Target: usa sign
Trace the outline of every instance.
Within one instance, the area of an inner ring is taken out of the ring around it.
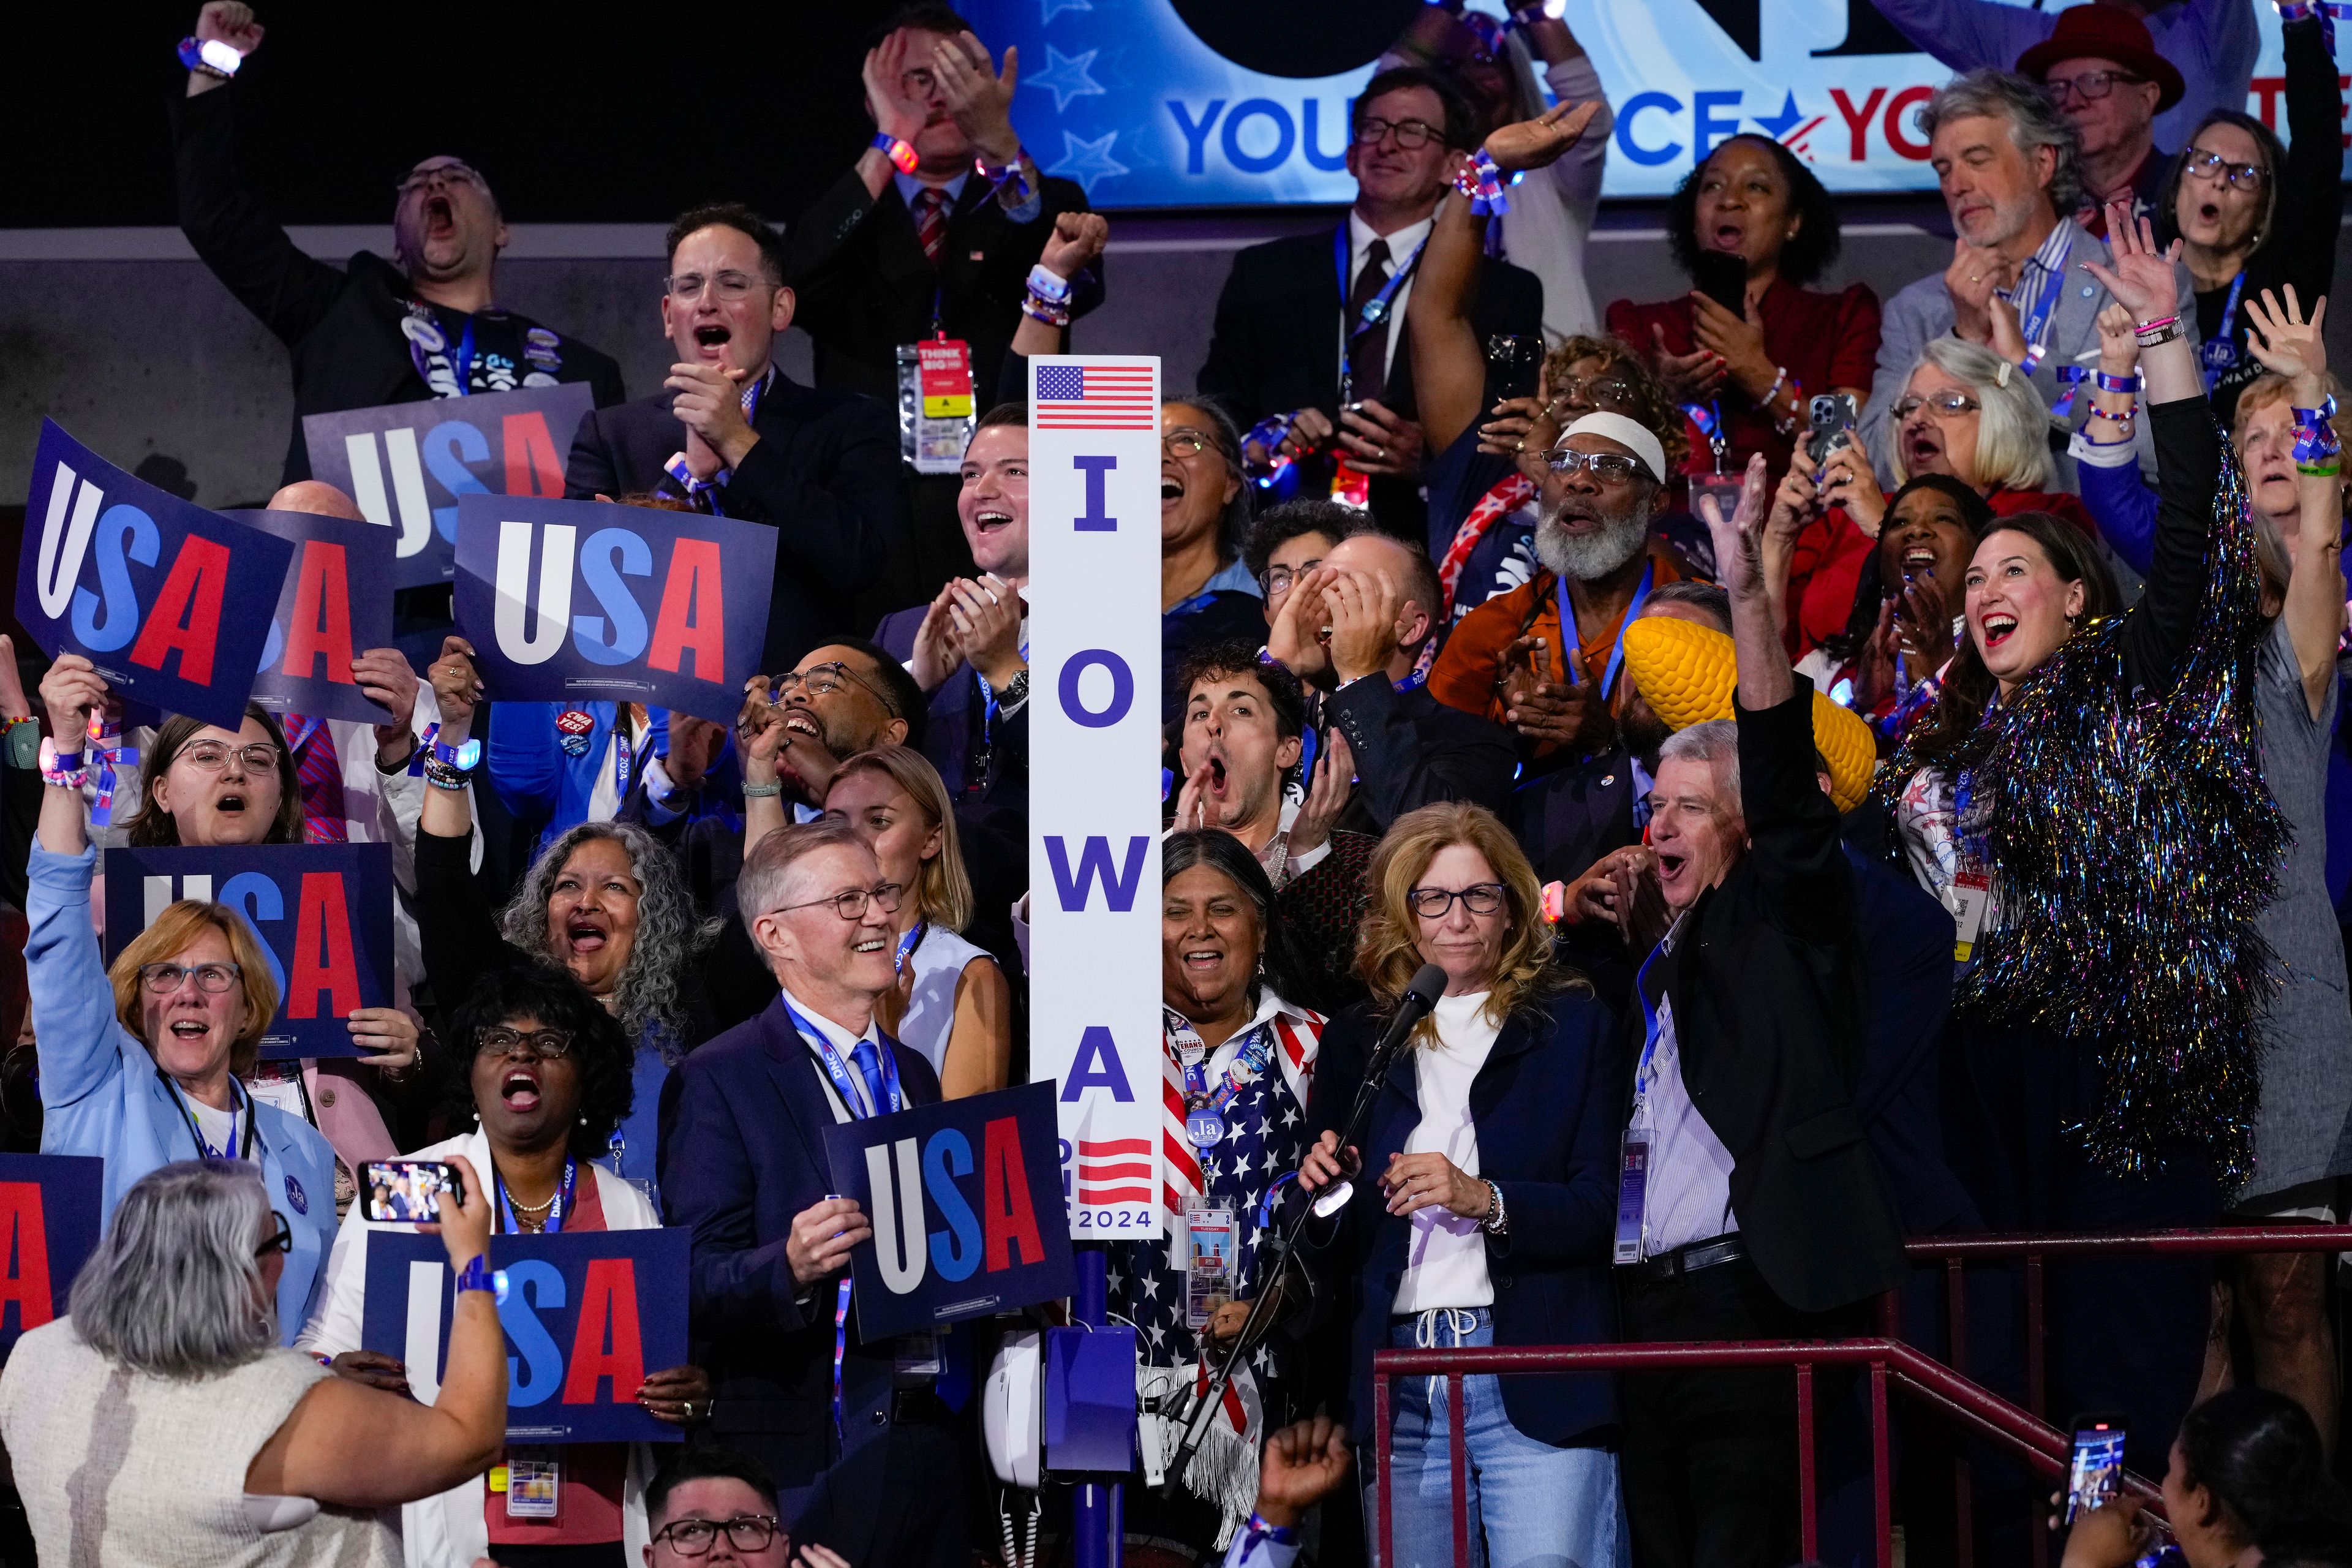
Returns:
[[[312,474],[351,494],[369,521],[395,531],[394,586],[405,587],[446,583],[452,576],[459,501],[466,495],[562,496],[565,461],[573,433],[593,405],[593,393],[585,383],[569,383],[457,398],[445,398],[307,416],[302,423]]]
[[[1031,360],[1032,663],[1037,698],[1031,701],[1033,832],[1030,851],[1033,1077],[1056,1083],[1064,1184],[1076,1239],[1129,1239],[1158,1235],[1160,1018],[1159,915],[1160,724],[1159,362],[1155,359],[1038,358]]]
[[[489,1263],[506,1276],[506,1293],[498,1311],[509,1349],[508,1443],[555,1445],[599,1441],[679,1441],[684,1429],[654,1419],[635,1399],[646,1375],[688,1363],[686,1285],[689,1235],[682,1227],[492,1237]],[[436,1399],[446,1360],[455,1281],[440,1238],[410,1232],[373,1229],[368,1233],[362,1346],[402,1360],[412,1393],[427,1404]]]
[[[390,714],[365,698],[351,671],[355,653],[391,645],[393,622],[390,584],[394,560],[393,536],[372,524],[307,513],[265,510],[234,510],[222,514],[292,543],[296,552],[273,615],[252,692],[253,700],[275,712],[375,723],[388,721]]]
[[[824,1133],[835,1190],[858,1201],[872,1221],[875,1237],[852,1252],[853,1293],[860,1336],[867,1342],[1065,1297],[1074,1289],[1070,1238],[1061,1199],[1055,1106],[1050,1085],[1034,1084],[830,1126]]]
[[[94,1157],[0,1153],[0,1363],[5,1361],[23,1334],[66,1314],[71,1285],[100,1237],[103,1161]]]
[[[593,502],[472,496],[460,502],[454,607],[457,625],[473,644],[493,696],[501,700],[640,701],[730,724],[740,710],[743,682],[755,672],[764,640],[776,543],[773,528],[723,517]]]
[[[164,711],[183,713],[233,730],[239,724],[270,626],[248,607],[277,603],[294,552],[290,543],[172,496],[112,466],[45,418],[37,450],[17,576],[16,616],[44,651],[86,656],[122,698]]]
[[[260,1041],[264,1058],[359,1056],[344,1020],[353,1009],[392,1005],[394,887],[390,846],[380,844],[108,848],[105,854],[106,949],[109,961],[176,900],[190,899],[225,903],[241,916],[259,943],[279,994],[279,1007]]]

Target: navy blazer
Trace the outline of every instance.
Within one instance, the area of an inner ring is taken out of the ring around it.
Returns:
[[[764,1012],[698,1047],[675,1072],[676,1103],[664,1134],[663,1196],[667,1223],[690,1228],[689,1310],[700,1359],[715,1386],[712,1430],[726,1441],[759,1454],[787,1494],[805,1490],[836,1457],[830,1413],[835,1285],[827,1279],[803,1296],[787,1260],[786,1243],[793,1217],[841,1188],[829,1173],[823,1137],[835,1118],[814,1057],[778,997]],[[887,1431],[896,1341],[868,1346],[856,1335],[854,1321],[844,1369],[844,1430],[852,1451]],[[892,1048],[908,1104],[933,1104],[941,1097],[934,1071],[919,1055],[893,1042]],[[856,1548],[829,1535],[826,1541],[846,1553]]]
[[[1622,1101],[1629,1091],[1629,1070],[1608,1008],[1581,992],[1557,996],[1506,1022],[1470,1090],[1481,1175],[1496,1182],[1504,1195],[1509,1234],[1486,1238],[1496,1345],[1608,1343],[1616,1339],[1616,1311],[1611,1272]],[[1393,1062],[1369,1121],[1358,1191],[1318,1248],[1329,1279],[1342,1289],[1353,1281],[1349,1425],[1362,1439],[1371,1410],[1371,1359],[1389,1341],[1391,1310],[1405,1269],[1411,1224],[1386,1213],[1376,1180],[1421,1121],[1412,1049]],[[1521,1434],[1558,1446],[1605,1441],[1618,1420],[1615,1378],[1598,1374],[1514,1375],[1501,1381],[1507,1414]],[[1337,1017],[1322,1037],[1308,1115],[1318,1132],[1336,1130],[1347,1116],[1385,1021],[1364,1004]]]
[[[968,787],[982,782],[969,776],[969,763],[980,737],[982,703],[978,692],[978,676],[968,662],[960,662],[938,689],[930,693],[921,751],[939,772],[952,799],[961,798]],[[915,639],[929,606],[920,605],[896,611],[881,618],[870,640],[903,663],[912,656]]]

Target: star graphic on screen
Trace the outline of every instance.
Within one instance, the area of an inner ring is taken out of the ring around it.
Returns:
[[[1103,94],[1106,90],[1089,73],[1099,51],[1091,49],[1073,58],[1049,44],[1045,47],[1048,58],[1047,68],[1030,73],[1023,85],[1048,89],[1055,95],[1056,113],[1065,111],[1070,100],[1082,96]]]
[[[1802,114],[1795,103],[1792,90],[1787,94],[1782,110],[1775,116],[1752,116],[1754,122],[1776,139],[1781,138],[1802,119]]]
[[[1094,184],[1125,175],[1131,171],[1110,155],[1110,150],[1118,134],[1117,131],[1107,132],[1100,138],[1089,141],[1065,130],[1065,154],[1060,162],[1046,168],[1045,173],[1071,179],[1090,189]]]
[[[1090,11],[1094,8],[1091,0],[1041,0],[1042,16],[1040,25],[1050,25],[1060,13],[1066,10]]]

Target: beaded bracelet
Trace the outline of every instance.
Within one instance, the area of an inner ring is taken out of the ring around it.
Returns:
[[[1067,304],[1048,299],[1040,294],[1033,285],[1025,290],[1021,308],[1024,313],[1046,324],[1059,328],[1067,326],[1071,319]]]
[[[2137,405],[2136,402],[2119,413],[2113,413],[2095,404],[2091,406],[2090,413],[2092,418],[2107,420],[2122,426],[2129,426],[2135,418],[2137,411]]]

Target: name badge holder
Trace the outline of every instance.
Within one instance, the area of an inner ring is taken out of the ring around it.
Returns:
[[[1621,1139],[1620,1191],[1612,1262],[1619,1265],[1637,1263],[1643,1260],[1645,1226],[1646,1182],[1651,1152],[1651,1139],[1645,1103],[1637,1100],[1633,1119]]]
[[[899,345],[896,351],[898,405],[902,458],[922,475],[960,473],[963,454],[975,426],[976,405],[969,342],[943,338]]]
[[[1954,963],[1964,965],[1971,963],[1991,901],[1991,879],[1982,869],[1970,867],[1957,872],[1946,898],[1955,921],[1956,931]]]
[[[1238,1267],[1238,1234],[1234,1209],[1227,1203],[1197,1197],[1185,1200],[1186,1237],[1183,1255],[1186,1270],[1186,1313],[1188,1326],[1196,1331],[1204,1328],[1219,1308],[1233,1300]]]
[[[549,1521],[561,1521],[561,1460],[545,1450],[533,1450],[528,1456],[511,1455],[506,1464],[505,1512],[508,1519]]]

